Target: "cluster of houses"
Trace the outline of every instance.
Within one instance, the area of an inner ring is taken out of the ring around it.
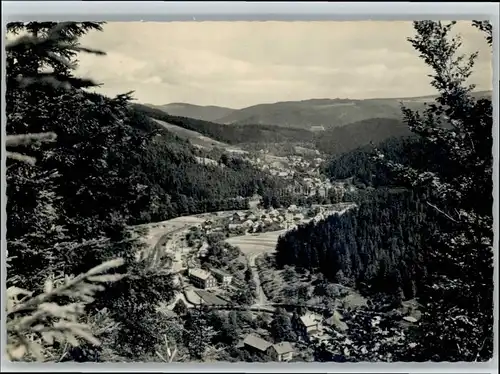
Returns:
[[[307,313],[296,320],[293,321],[294,327],[300,334],[303,338],[307,339],[308,337],[317,335],[322,333],[323,326],[334,328],[340,331],[344,331],[348,329],[347,324],[343,321],[343,317],[339,312],[335,310],[331,316],[325,319],[321,316],[317,315],[313,313]]]
[[[310,161],[306,160],[300,156],[292,155],[293,156],[288,156],[288,164],[290,167],[306,169],[311,169],[318,166],[323,160],[320,158]],[[321,160],[318,163],[317,159]]]
[[[323,197],[328,195],[328,191],[333,187],[332,183],[327,179],[319,178],[319,167],[324,161],[324,159],[317,157],[311,160],[305,160],[302,156],[287,156],[286,166],[281,162],[269,162],[262,158],[258,157],[249,161],[261,169],[275,176],[290,180],[291,183],[286,188],[287,192],[307,196],[312,196],[318,194]],[[336,186],[340,188],[345,186]]]
[[[262,231],[262,229],[268,226],[275,225],[282,229],[288,229],[290,226],[302,221],[306,218],[302,212],[294,205],[293,205],[286,209],[270,209],[258,211],[259,210],[244,212],[238,211],[233,214],[228,225],[228,230],[231,231],[242,230],[249,233]]]
[[[287,209],[276,209],[272,208],[260,211],[252,210],[246,212],[238,211],[233,214],[227,227],[229,232],[241,230],[245,233],[252,233],[261,231],[269,226],[274,225],[282,229],[290,229],[294,227],[298,224],[307,222],[310,219],[317,223],[337,211],[329,207],[317,205],[310,208],[301,208],[291,204]]]
[[[265,171],[274,176],[276,176],[287,179],[291,179],[295,177],[295,171],[290,169],[286,169],[280,166],[275,165],[271,164],[271,165],[264,163],[260,163],[261,159],[257,159],[256,166],[258,166],[261,170]]]
[[[269,357],[275,361],[287,362],[293,359],[294,350],[290,342],[282,342],[274,344],[254,334],[248,334],[238,348],[243,348],[251,352],[261,354]]]
[[[197,268],[193,269],[188,269],[188,276],[191,283],[196,287],[202,289],[209,289],[219,287],[225,287],[230,285],[233,279],[232,275],[226,273],[217,269],[212,269],[209,271]]]
[[[338,317],[334,320],[333,316],[324,320],[322,316],[312,313],[307,313],[297,319],[292,319],[293,328],[298,334],[300,339],[304,341],[310,341],[310,338],[313,337],[321,338],[324,334],[324,326],[331,327],[338,327],[338,322],[343,323]]]
[[[195,159],[199,164],[213,166],[218,166],[223,167],[226,166],[212,159],[204,157],[195,156]]]
[[[322,197],[327,197],[328,193],[333,187],[332,183],[328,180],[322,180],[321,178],[311,177],[306,177],[300,180],[295,180],[286,187],[286,191],[297,195],[310,196],[318,195]]]
[[[310,196],[317,194],[323,197],[327,196],[328,192],[333,186],[329,180],[325,180],[320,178],[307,177],[302,180],[305,185],[305,193]]]
[[[325,319],[321,316],[312,313],[308,313],[300,317],[294,321],[294,329],[298,332],[302,339],[307,340],[311,337],[321,335],[323,331],[323,326],[334,328],[339,331],[346,331],[347,325],[342,321],[342,317],[336,310],[331,317]],[[239,346],[249,351],[265,355],[276,361],[289,361],[293,359],[294,349],[291,343],[287,342],[281,342],[277,344],[273,344],[266,340],[254,334],[248,334]]]

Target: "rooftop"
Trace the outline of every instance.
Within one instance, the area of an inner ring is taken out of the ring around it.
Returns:
[[[212,293],[205,291],[198,290],[194,292],[207,304],[210,305],[227,305],[227,302],[216,295]]]
[[[244,339],[244,344],[255,348],[261,351],[266,351],[272,344],[269,342],[255,335],[251,334]]]
[[[293,352],[293,348],[291,344],[288,342],[281,342],[279,343],[274,345],[274,347],[277,353],[279,354],[283,354],[291,352]]]
[[[314,315],[310,314],[308,314],[301,317],[300,318],[304,325],[307,327],[313,326],[319,323],[319,319]]]
[[[210,273],[204,270],[200,269],[192,269],[189,271],[189,275],[204,280],[208,279],[211,275]]]
[[[218,269],[211,269],[211,271],[212,273],[221,277],[231,277],[231,275],[222,271]]]

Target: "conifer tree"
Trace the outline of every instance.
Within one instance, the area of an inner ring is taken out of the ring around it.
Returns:
[[[144,349],[152,353],[162,338],[155,329],[156,303],[159,299],[168,300],[172,293],[171,276],[158,271],[150,261],[136,262],[136,253],[140,246],[127,231],[128,208],[141,196],[139,184],[128,164],[133,156],[130,147],[140,149],[151,133],[139,133],[130,125],[129,94],[110,98],[87,92],[83,88],[95,86],[94,82],[73,76],[77,53],[104,53],[79,46],[78,37],[92,29],[100,30],[99,23],[50,23],[31,22],[8,24],[9,35],[21,34],[6,46],[7,56],[7,88],[6,97],[9,158],[7,162],[7,237],[10,260],[8,285],[42,294],[45,278],[59,279],[65,275],[84,273],[90,268],[117,257],[122,258],[120,271],[128,274],[126,278],[108,285],[108,292],[97,292],[92,300],[87,299],[87,310],[108,310],[115,321],[121,323],[120,332],[129,336],[144,336]],[[80,360],[86,349],[90,360],[97,360],[92,344],[82,350],[66,352],[70,356],[75,352]],[[143,354],[139,350],[121,349],[126,354]],[[114,344],[114,350],[124,348]]]
[[[420,136],[424,147],[433,155],[423,167],[418,169],[392,162],[379,153],[378,157],[395,173],[398,179],[424,197],[428,208],[437,214],[437,230],[427,242],[423,244],[422,253],[428,275],[425,281],[427,287],[419,292],[419,299],[425,307],[422,320],[414,332],[415,349],[404,358],[409,360],[462,361],[484,361],[492,358],[493,340],[493,266],[492,165],[492,104],[489,98],[476,98],[473,93],[474,86],[466,83],[472,72],[477,53],[467,56],[460,54],[461,37],[450,35],[455,22],[414,21],[416,35],[408,40],[426,63],[433,71],[431,84],[439,93],[435,103],[430,105],[422,114],[403,107],[404,118],[411,131]],[[473,25],[486,33],[486,41],[491,47],[492,39],[492,26],[486,21],[474,21]]]

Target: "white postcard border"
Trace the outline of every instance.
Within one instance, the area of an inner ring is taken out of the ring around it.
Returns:
[[[493,143],[494,167],[493,171],[494,215],[494,269],[495,291],[494,300],[495,326],[494,331],[498,331],[498,285],[499,207],[498,202],[499,160],[498,91],[499,73],[499,43],[498,39],[499,7],[495,3],[481,2],[436,2],[432,3],[386,2],[266,2],[178,1],[174,2],[144,1],[4,1],[2,5],[2,39],[5,35],[5,23],[15,21],[140,21],[236,21],[240,20],[265,21],[278,20],[289,21],[336,20],[416,20],[422,19],[455,20],[489,19],[493,25],[493,99],[494,110]],[[498,334],[496,334],[493,360],[487,363],[355,363],[351,364],[329,363],[258,364],[246,363],[190,364],[132,363],[123,364],[71,363],[52,364],[12,363],[5,361],[5,355],[2,347],[2,371],[51,372],[88,372],[92,371],[113,372],[271,372],[323,372],[356,373],[366,372],[379,373],[498,373]],[[6,274],[5,262],[6,254],[6,225],[5,148],[2,141],[1,176],[1,298],[4,306]],[[1,138],[5,139],[5,103],[1,101]],[[5,323],[1,323],[1,346],[5,348],[6,338]],[[2,76],[1,87],[3,100],[5,93],[5,64],[2,63]],[[5,308],[1,307],[1,321],[5,321]],[[2,62],[5,60],[5,51],[2,47]]]

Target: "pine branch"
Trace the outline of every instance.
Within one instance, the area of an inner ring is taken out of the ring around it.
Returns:
[[[44,143],[54,142],[57,137],[55,133],[48,132],[46,133],[35,133],[29,134],[11,135],[7,135],[5,143],[6,147],[12,147],[27,146]],[[36,163],[36,158],[15,152],[7,152],[6,154],[7,158],[33,165]]]
[[[54,288],[52,280],[48,279],[45,283],[44,292],[36,296],[32,296],[32,292],[15,287],[7,288],[7,321],[8,341],[7,352],[10,360],[19,360],[28,354],[33,354],[38,361],[44,361],[43,346],[34,340],[34,336],[41,336],[42,341],[46,344],[51,345],[56,341],[69,343],[73,346],[79,346],[77,336],[94,345],[100,345],[99,339],[95,338],[87,324],[78,323],[77,319],[84,314],[84,305],[93,301],[91,296],[96,292],[101,291],[105,288],[100,283],[114,282],[122,279],[125,275],[117,274],[103,274],[124,264],[124,260],[116,259],[104,263],[72,279],[67,278],[66,283],[59,287]],[[60,296],[64,296],[81,301],[65,305],[60,305],[52,301]],[[19,301],[18,296],[23,296]]]
[[[6,152],[6,156],[11,159],[33,165],[36,163],[36,158],[20,154],[21,153]]]
[[[10,147],[25,146],[42,143],[54,142],[58,136],[52,132],[47,132],[45,133],[36,133],[13,135],[7,135],[5,142],[6,147]]]

